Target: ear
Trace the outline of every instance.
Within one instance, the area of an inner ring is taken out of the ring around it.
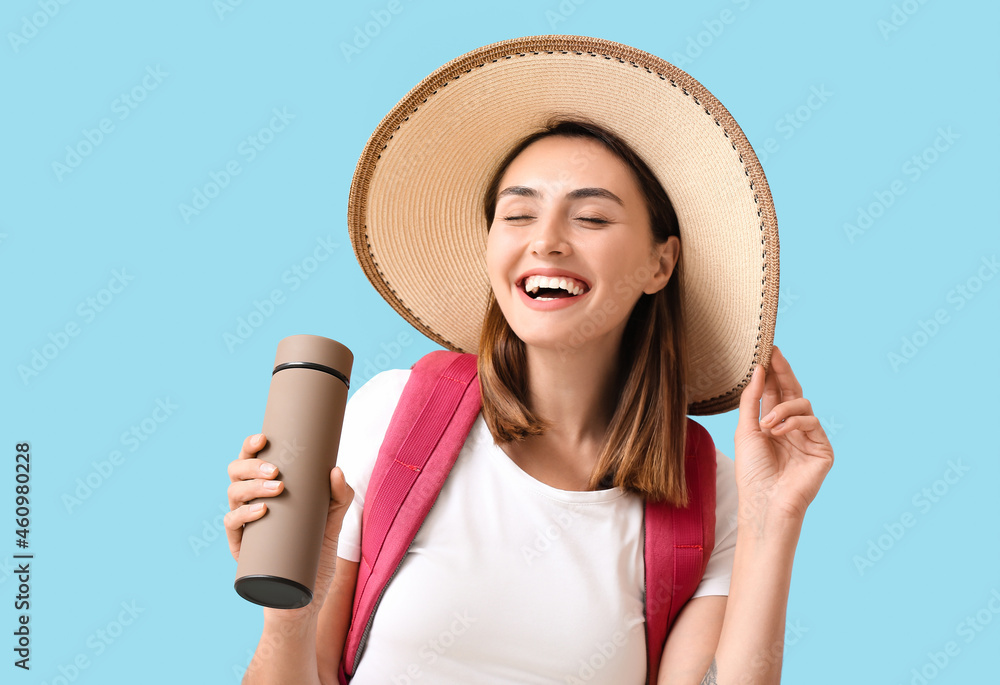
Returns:
[[[656,270],[647,283],[643,293],[652,294],[662,289],[669,281],[679,257],[680,249],[680,242],[678,236],[670,236],[665,242],[654,244],[651,259],[655,261]]]

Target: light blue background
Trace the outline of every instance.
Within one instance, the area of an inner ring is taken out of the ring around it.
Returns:
[[[1000,592],[997,418],[999,279],[992,276],[969,300],[951,293],[1000,252],[997,211],[998,8],[990,2],[762,2],[640,3],[605,0],[489,3],[401,1],[402,10],[348,61],[342,49],[387,3],[242,3],[221,14],[211,2],[70,2],[43,23],[45,1],[14,0],[1,13],[0,271],[4,278],[0,449],[10,455],[0,475],[0,634],[3,682],[50,683],[82,653],[91,664],[66,681],[85,683],[237,683],[260,634],[262,612],[232,591],[235,567],[221,528],[229,463],[244,437],[260,429],[276,343],[289,334],[310,333],[337,338],[355,351],[355,390],[388,346],[392,367],[405,368],[436,346],[409,327],[372,289],[354,259],[345,227],[347,194],[356,161],[371,131],[397,100],[438,65],[485,43],[531,34],[566,33],[597,36],[630,44],[676,63],[708,87],[731,111],[760,155],[776,202],[781,240],[781,299],[776,336],[834,444],[837,462],[806,518],[789,599],[785,683],[907,683],[953,640],[960,652],[926,682],[964,683],[994,678],[1000,665],[1000,618],[988,607],[992,591]],[[32,444],[32,671],[13,668],[14,444]],[[185,222],[178,209],[233,158],[243,169],[202,213]],[[229,350],[223,338],[277,287],[286,298],[244,344]],[[52,166],[106,117],[115,127],[73,171],[58,177]],[[274,107],[295,117],[251,163],[237,147],[270,121]],[[905,189],[866,231],[849,239],[844,227],[898,180]],[[23,379],[18,369],[71,322],[80,329],[38,375]],[[906,162],[934,144],[940,127],[958,135],[916,179],[904,171]],[[116,269],[133,278],[91,321],[78,307],[107,287]],[[282,275],[303,262],[323,238],[338,245],[295,289]],[[166,75],[123,120],[117,99],[158,68]],[[905,364],[890,361],[940,308],[947,318]],[[122,435],[152,416],[159,399],[177,406],[142,442],[123,442]],[[729,455],[737,415],[699,418]],[[99,631],[118,621],[123,601],[143,611],[98,652]],[[869,567],[857,564],[908,513],[912,523]],[[978,612],[983,626],[968,643],[959,624]],[[65,504],[88,477],[101,483],[76,505]],[[832,93],[816,110],[803,109],[814,87]],[[98,465],[117,450],[124,460],[99,479]],[[928,508],[921,492],[938,482],[938,501]],[[390,344],[407,331],[412,344],[393,350]],[[777,123],[791,114],[800,128]],[[713,24],[728,9],[731,24]]]

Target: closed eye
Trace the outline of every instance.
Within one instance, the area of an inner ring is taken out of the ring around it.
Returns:
[[[603,219],[592,217],[577,217],[581,221],[585,221],[600,224],[607,224],[611,222]],[[505,221],[512,221],[536,218],[529,215],[519,215],[517,216],[509,216],[501,217]]]

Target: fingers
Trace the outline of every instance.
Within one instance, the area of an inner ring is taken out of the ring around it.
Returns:
[[[796,429],[806,432],[814,429],[819,426],[819,420],[814,416],[810,415],[806,416],[797,415],[786,418],[774,425],[770,429],[773,434],[779,435],[790,432],[791,430]]]
[[[760,423],[763,427],[772,428],[794,416],[805,415],[812,415],[811,403],[805,398],[797,398],[797,399],[786,401],[778,405],[770,412],[762,418]]]
[[[242,444],[238,459],[247,459],[251,457],[262,449],[266,443],[266,438],[261,432],[247,437]]]
[[[331,502],[331,509],[342,509],[346,512],[353,501],[355,492],[347,483],[341,468],[335,466],[331,471],[330,477],[332,501]]]
[[[759,364],[754,370],[750,383],[744,389],[740,399],[737,431],[747,433],[761,431],[759,423],[760,400],[764,389],[766,372]]]
[[[244,503],[256,498],[273,496],[279,494],[283,489],[283,483],[275,479],[280,473],[274,465],[259,459],[250,457],[243,457],[245,450],[241,450],[240,457],[230,463],[227,468],[232,483],[227,490],[230,509],[234,509]]]
[[[331,498],[324,533],[324,544],[322,554],[326,556],[321,559],[321,568],[325,563],[332,565],[336,563],[335,558],[339,543],[339,536],[342,529],[344,519],[354,497],[354,491],[346,482],[342,470],[338,467],[334,467],[330,473]]]
[[[773,437],[781,438],[798,430],[808,440],[814,443],[828,445],[829,441],[818,418],[810,413],[809,415],[796,415],[788,417],[782,422],[778,422],[768,430]],[[829,461],[832,465],[832,453]]]
[[[285,484],[281,481],[257,478],[248,480],[236,481],[227,488],[227,493],[230,509],[234,509],[252,500],[263,497],[272,497],[282,492]]]
[[[771,412],[782,400],[782,391],[776,374],[772,365],[765,372],[766,374],[760,410],[760,416],[765,416]]]
[[[788,361],[776,345],[772,345],[772,351],[769,369],[775,377],[780,388],[782,400],[788,400],[802,397],[802,389],[794,374]]]
[[[238,561],[242,538],[244,525],[263,516],[267,509],[265,503],[257,503],[250,505],[244,505],[230,511],[224,517],[224,523],[231,554]]]
[[[277,468],[272,464],[257,458],[239,458],[229,463],[227,470],[231,480],[233,482],[255,478],[273,478],[278,472]]]
[[[244,524],[262,517],[268,511],[264,502],[247,503],[255,499],[275,496],[283,491],[283,483],[275,479],[279,471],[274,465],[254,457],[266,444],[266,437],[262,434],[256,434],[247,437],[243,442],[238,458],[229,463],[227,470],[232,484],[226,489],[230,511],[223,518],[231,553],[238,561]]]
[[[333,539],[337,538],[347,512],[354,498],[354,491],[347,483],[340,467],[334,467],[331,471],[330,475],[331,493],[326,534]]]

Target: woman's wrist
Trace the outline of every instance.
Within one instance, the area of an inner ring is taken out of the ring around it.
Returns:
[[[311,604],[301,609],[289,610],[265,608],[263,630],[253,658],[247,668],[243,681],[244,685],[254,685],[279,682],[293,682],[305,685],[320,685],[316,650],[317,618],[318,611],[310,610]]]
[[[290,634],[294,633],[303,634],[315,629],[318,623],[318,617],[322,604],[322,598],[314,598],[312,602],[305,607],[288,610],[284,609],[264,608],[264,629],[278,629],[283,633]]]
[[[738,490],[737,524],[737,536],[747,538],[785,540],[791,539],[797,541],[804,519],[804,513],[776,502],[767,494]]]

